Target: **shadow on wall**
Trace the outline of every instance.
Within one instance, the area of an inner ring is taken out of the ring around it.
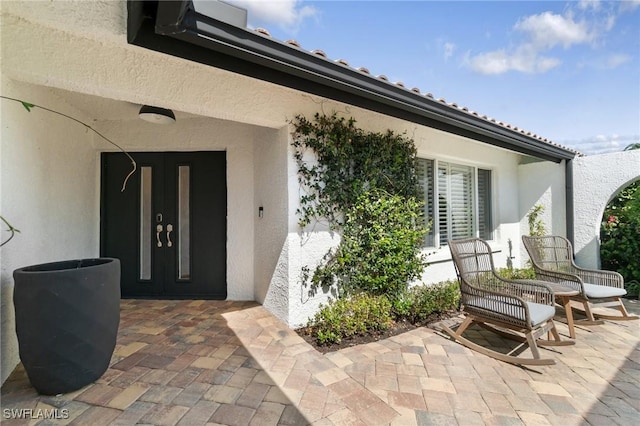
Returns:
[[[640,177],[640,150],[587,156],[576,158],[573,165],[573,179],[574,189],[573,193],[574,223],[574,246],[577,263],[584,267],[595,268],[600,267],[600,250],[599,241],[602,217],[607,204],[625,188]]]
[[[615,189],[608,198],[605,204],[599,207],[599,215],[593,218],[591,225],[595,230],[595,234],[585,242],[583,240],[581,248],[577,243],[574,245],[575,255],[578,265],[593,269],[600,269],[602,264],[601,259],[601,246],[600,237],[602,222],[604,219],[604,212],[612,201],[624,190],[638,180],[638,176],[626,182]]]
[[[600,269],[601,265],[600,252],[600,244],[599,237],[594,236],[580,250],[576,250],[573,246],[575,259],[577,265],[584,268],[596,269]],[[595,265],[591,263],[585,264],[580,260],[587,258],[592,258],[595,253]]]

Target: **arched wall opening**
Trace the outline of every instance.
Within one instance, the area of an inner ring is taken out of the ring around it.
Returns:
[[[635,281],[640,283],[640,266],[638,262],[640,255],[640,207],[640,178],[633,180],[618,190],[606,206],[604,211],[600,233],[600,257],[602,269],[619,272],[624,277],[626,284]]]
[[[621,191],[630,184],[640,178],[640,150],[633,150],[614,153],[581,157],[576,158],[573,162],[574,240],[574,248],[576,255],[576,263],[582,267],[591,268],[600,268],[600,226],[603,214],[607,204]]]

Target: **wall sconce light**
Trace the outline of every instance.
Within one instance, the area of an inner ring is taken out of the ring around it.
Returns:
[[[175,116],[172,110],[151,106],[145,105],[141,107],[139,113],[139,117],[144,120],[152,123],[161,124],[168,124],[176,122]]]
[[[264,214],[264,209],[261,205],[258,209],[258,216],[259,218],[263,218]]]

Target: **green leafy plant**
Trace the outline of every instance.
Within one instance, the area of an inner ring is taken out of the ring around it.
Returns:
[[[527,215],[529,230],[529,236],[542,236],[546,235],[546,229],[544,223],[540,217],[544,212],[544,206],[541,204],[537,204],[531,209]]]
[[[640,281],[640,240],[640,185],[640,181],[636,181],[621,191],[605,208],[601,228],[601,243],[600,248],[602,268],[620,272],[628,283]]]
[[[413,287],[408,291],[406,298],[410,301],[409,306],[408,313],[404,315],[398,315],[398,319],[405,319],[414,324],[422,322],[429,318],[433,314],[442,313],[458,309],[460,298],[459,283],[454,280],[447,281],[432,285],[421,285]]]
[[[530,279],[532,280],[536,279],[536,275],[534,270],[531,266],[526,268],[500,268],[495,272],[501,277],[508,280],[526,279]]]
[[[320,309],[308,324],[319,344],[340,343],[342,339],[388,329],[392,325],[391,304],[385,296],[372,296],[365,293],[360,293],[352,296],[331,301]]]
[[[636,281],[631,281],[626,283],[625,287],[627,292],[629,296],[638,298],[639,296],[640,298],[640,282]]]
[[[319,266],[313,272],[305,266],[302,271],[303,281],[311,284],[310,293],[315,294],[319,287],[336,289],[339,297],[363,291],[376,295],[387,294],[391,300],[405,289],[410,281],[420,276],[425,266],[424,258],[420,254],[426,230],[420,191],[415,171],[417,163],[415,145],[411,139],[393,132],[371,133],[358,128],[355,120],[338,117],[335,113],[331,115],[316,114],[312,121],[298,115],[292,124],[294,128],[293,137],[294,156],[298,165],[298,174],[303,193],[300,199],[299,224],[303,228],[315,221],[326,220],[332,230],[341,231],[342,239],[338,247],[327,252]]]
[[[364,291],[374,295],[386,295],[392,300],[405,291],[409,282],[419,277],[425,267],[425,259],[421,252],[425,231],[421,223],[419,211],[422,204],[413,198],[405,198],[379,190],[363,193],[347,212],[340,245],[325,256],[325,261],[314,273],[312,279],[313,285],[326,287],[337,284],[341,294],[349,294]]]
[[[0,216],[0,220],[7,226],[7,230],[6,231],[10,234],[8,238],[1,242],[0,243],[0,247],[1,247],[8,243],[15,235],[15,234],[20,232],[20,230],[16,228],[7,221],[4,217]]]
[[[345,215],[363,193],[377,189],[405,197],[420,197],[416,173],[416,150],[413,140],[390,131],[383,133],[370,133],[356,127],[356,120],[338,117],[335,113],[331,115],[316,114],[313,120],[309,120],[302,116],[297,116],[293,123],[294,128],[293,137],[294,157],[297,161],[299,179],[305,194],[301,196],[298,213],[300,226],[303,227],[315,220],[325,219],[333,229],[339,229],[343,223]],[[308,153],[312,154],[312,159],[308,158]]]
[[[528,212],[527,217],[529,229],[529,235],[538,237],[545,236],[547,232],[544,223],[540,217],[544,211],[544,206],[541,204],[537,204]],[[509,263],[509,267],[500,271],[499,275],[509,279],[535,279],[536,277],[530,258],[526,263],[527,267],[521,270],[513,269],[513,265]],[[535,241],[535,250],[539,250],[539,243]]]
[[[356,336],[379,333],[388,329],[398,322],[408,322],[415,325],[422,324],[434,315],[457,310],[459,305],[460,295],[458,281],[450,280],[432,285],[421,285],[410,288],[391,301],[384,295],[373,296],[365,293],[359,293],[334,300],[323,306],[308,323],[304,333],[311,334],[319,345],[335,344]]]

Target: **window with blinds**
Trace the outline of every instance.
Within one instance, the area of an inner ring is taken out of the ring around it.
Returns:
[[[449,239],[471,238],[474,234],[473,183],[473,167],[463,166],[450,163],[438,162],[438,188],[439,212],[438,227],[440,232],[439,241],[441,245],[445,245]]]
[[[491,171],[453,163],[424,159],[419,159],[417,173],[420,184],[424,191],[425,205],[424,210],[425,222],[431,222],[431,227],[425,238],[425,246],[432,247],[439,245],[446,245],[450,239],[470,238],[476,236],[483,239],[492,239],[493,235],[491,189]]]
[[[429,225],[429,229],[425,237],[424,245],[428,247],[433,247],[435,244],[435,231],[434,208],[435,203],[434,198],[435,191],[434,184],[434,160],[418,159],[416,172],[417,174],[419,183],[423,190],[425,204],[424,205],[424,215],[423,219],[425,224]]]
[[[492,212],[491,200],[492,196],[491,191],[491,170],[479,169],[477,170],[478,192],[478,230],[479,238],[486,240],[491,240],[493,237]]]

